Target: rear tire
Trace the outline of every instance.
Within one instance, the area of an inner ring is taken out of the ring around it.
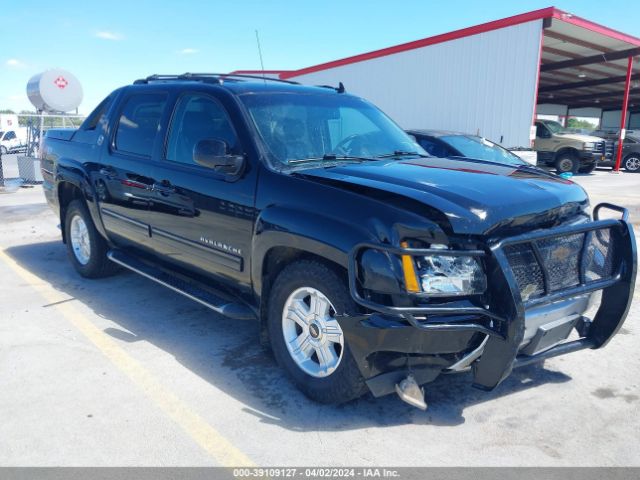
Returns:
[[[558,155],[555,161],[555,167],[558,173],[565,173],[570,172],[574,174],[578,172],[579,166],[579,159],[574,155],[570,153],[563,153]]]
[[[626,171],[631,172],[636,172],[640,171],[640,155],[634,154],[632,154],[625,158],[624,163],[624,167]]]
[[[288,266],[278,276],[273,285],[269,299],[267,326],[271,345],[276,359],[292,382],[309,398],[320,403],[335,404],[347,402],[366,393],[367,388],[335,316],[344,313],[356,314],[357,308],[349,293],[345,280],[325,264],[311,260],[302,260]],[[325,305],[326,311],[321,307],[313,309],[313,305]]]
[[[80,275],[86,278],[98,278],[110,275],[117,271],[117,266],[107,258],[108,246],[105,240],[96,229],[86,205],[82,200],[72,200],[67,207],[65,218],[65,236],[68,255],[73,266]]]

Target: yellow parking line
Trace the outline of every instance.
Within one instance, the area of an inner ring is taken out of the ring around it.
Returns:
[[[174,394],[166,388],[146,369],[128,354],[107,335],[88,320],[68,301],[69,296],[53,288],[51,284],[22,267],[2,249],[0,249],[0,259],[43,297],[75,327],[87,337],[115,366],[129,377],[157,406],[177,423],[196,443],[206,451],[222,466],[254,466],[253,462],[242,452],[232,444],[200,416],[194,412]]]

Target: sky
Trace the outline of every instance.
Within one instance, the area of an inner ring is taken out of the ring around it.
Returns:
[[[171,2],[159,0],[111,0],[107,2],[64,0],[60,2],[28,0],[12,1],[0,0],[4,14],[0,31],[0,109],[10,108],[16,111],[33,108],[26,95],[26,84],[31,76],[50,68],[62,68],[74,74],[81,82],[85,94],[79,113],[88,113],[112,90],[154,73],[217,72],[261,68],[254,30],[259,31],[265,69],[295,69],[422,38],[537,9],[553,6],[640,38],[640,11],[635,0],[559,0],[555,3],[529,0],[489,0],[407,1],[301,0],[245,0],[221,1],[175,0]]]

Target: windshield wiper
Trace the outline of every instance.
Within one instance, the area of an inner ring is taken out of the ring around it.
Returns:
[[[373,160],[370,158],[356,156],[346,155],[325,154],[324,156],[320,157],[312,157],[300,159],[294,159],[287,161],[287,165],[291,165],[308,163],[322,161],[337,161],[342,160],[363,162]]]
[[[517,163],[511,163],[508,161],[493,160],[487,159],[470,157],[454,155],[452,155],[444,158],[459,159],[469,161],[483,162],[490,163],[498,165],[512,167],[516,168],[523,167],[527,167],[538,168],[522,160]]]
[[[377,154],[376,158],[389,158],[401,156],[417,156],[423,158],[431,158],[431,156],[430,155],[422,154],[418,152],[404,151],[400,150],[396,150],[395,152],[378,155]]]

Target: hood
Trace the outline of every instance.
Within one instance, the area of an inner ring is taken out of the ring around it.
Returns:
[[[598,137],[581,134],[573,133],[559,133],[555,135],[565,138],[578,141],[579,142],[592,142],[597,143],[603,141],[603,139]]]
[[[473,160],[438,158],[434,157],[346,164],[329,168],[316,168],[304,170],[297,173],[315,181],[322,181],[366,195],[373,188],[376,192],[375,197],[384,202],[386,191],[390,202],[399,195],[440,211],[446,216],[454,233],[465,234],[488,234],[502,227],[526,227],[531,228],[535,225],[549,225],[577,214],[588,204],[587,195],[581,187],[570,181],[530,166],[517,167]],[[429,210],[424,208],[425,217]]]

